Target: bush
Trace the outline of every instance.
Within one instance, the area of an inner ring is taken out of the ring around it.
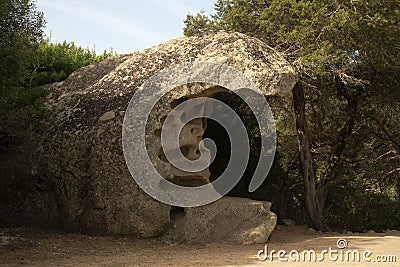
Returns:
[[[110,52],[104,51],[101,55],[97,55],[95,51],[88,48],[85,49],[74,44],[74,42],[68,43],[65,41],[62,43],[52,44],[49,39],[47,39],[39,43],[32,68],[32,85],[37,86],[61,81],[67,78],[73,72],[80,68],[103,60],[115,54],[113,50],[110,50]]]
[[[381,232],[388,229],[395,229],[400,230],[400,206],[398,200],[395,199],[382,192],[376,192],[367,188],[360,188],[350,185],[343,186],[332,188],[327,200],[326,218],[330,228],[336,230],[349,230],[355,232],[364,232],[368,230],[374,230],[378,232]]]
[[[24,138],[26,138],[28,134],[39,129],[42,121],[46,114],[46,110],[43,104],[44,95],[45,95],[43,88],[39,87],[30,89],[23,87],[16,87],[6,92],[2,92],[0,100],[0,121],[2,122],[0,125],[0,151],[18,144],[22,142]]]
[[[8,78],[10,82],[2,81],[0,85],[0,117],[1,121],[0,130],[0,150],[4,150],[19,144],[23,140],[33,131],[40,129],[41,122],[45,117],[47,113],[43,104],[45,93],[42,86],[47,84],[64,80],[73,72],[80,68],[101,61],[115,53],[112,51],[97,55],[95,51],[91,51],[77,46],[73,43],[51,44],[48,39],[38,43],[31,41],[28,46],[30,57],[25,59],[25,63],[24,71],[16,72],[14,77],[11,72]],[[6,63],[2,63],[2,68],[7,69]]]

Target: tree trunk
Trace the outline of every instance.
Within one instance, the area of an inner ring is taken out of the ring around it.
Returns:
[[[326,198],[327,191],[323,188],[317,192],[315,174],[313,168],[312,157],[310,147],[310,143],[308,135],[306,118],[305,115],[305,103],[304,90],[302,84],[298,81],[292,92],[293,95],[294,109],[296,120],[296,124],[299,146],[299,159],[303,178],[305,191],[305,204],[309,219],[312,227],[317,230],[326,231],[327,229],[323,214],[323,206],[320,200]]]
[[[355,82],[349,86],[357,89],[354,94],[349,93],[347,86],[336,76],[336,81],[338,88],[338,93],[346,99],[347,103],[347,112],[346,119],[337,136],[333,143],[331,151],[330,159],[323,172],[319,178],[317,183],[313,166],[313,162],[310,147],[310,141],[308,136],[307,125],[305,114],[305,103],[304,90],[302,84],[298,81],[292,92],[293,96],[294,108],[296,119],[296,124],[299,146],[299,156],[301,169],[304,182],[305,192],[305,204],[312,227],[318,230],[326,231],[328,228],[324,219],[323,212],[328,194],[329,183],[334,180],[334,172],[338,165],[346,145],[346,140],[352,133],[355,123],[358,107],[359,98],[363,95],[363,84]]]

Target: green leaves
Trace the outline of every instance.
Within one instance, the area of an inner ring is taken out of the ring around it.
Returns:
[[[88,48],[85,49],[74,44],[73,42],[69,43],[66,42],[54,44],[49,42],[51,41],[47,39],[38,44],[38,48],[32,65],[32,82],[33,86],[38,86],[61,81],[67,78],[71,73],[80,68],[100,61],[114,54],[113,50],[109,52],[104,51],[102,55],[97,55],[95,51]]]
[[[92,64],[113,55],[113,51],[108,52],[98,55],[93,50],[80,48],[73,43],[52,44],[47,40],[43,40],[43,30],[45,23],[42,12],[36,10],[35,0],[2,0],[0,4],[0,123],[0,150],[20,143],[28,134],[39,129],[41,120],[47,115],[43,104],[44,92],[42,85],[63,80],[74,71],[84,66]]]
[[[223,29],[236,31],[255,36],[285,52],[289,61],[299,63],[303,69],[313,72],[330,71],[334,69],[347,67],[351,70],[358,67],[351,58],[347,58],[343,52],[352,53],[356,50],[360,52],[360,60],[365,64],[373,64],[378,68],[388,66],[389,63],[398,67],[400,63],[393,60],[399,56],[400,30],[399,19],[400,15],[399,0],[379,1],[370,1],[366,0],[350,1],[338,0],[334,1],[298,0],[272,0],[268,1],[218,0],[215,7],[216,13],[208,18],[205,14],[189,15],[185,21],[185,35],[192,35],[204,28],[211,30]],[[331,69],[325,69],[329,65]]]
[[[42,13],[36,10],[35,2],[28,0],[5,0],[0,3],[0,109],[0,150],[22,140],[27,133],[36,126],[38,121],[43,113],[43,106],[41,102],[43,90],[29,87],[30,68],[36,51],[38,41],[42,40],[43,36],[43,28],[45,24]]]
[[[195,15],[188,14],[184,22],[188,27],[184,27],[184,35],[188,36],[199,35],[205,30],[209,28],[212,28],[211,20],[205,15],[204,11],[201,11],[201,12]]]

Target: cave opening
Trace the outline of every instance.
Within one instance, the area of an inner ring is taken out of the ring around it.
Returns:
[[[226,112],[226,110],[217,108],[213,106],[210,110],[211,114],[207,112],[207,101],[200,105],[204,110],[198,109],[197,105],[186,107],[186,110],[176,119],[182,122],[182,116],[186,116],[186,112],[192,112],[202,114],[208,114],[188,122],[180,133],[180,145],[179,149],[184,157],[190,160],[195,160],[200,156],[199,149],[203,149],[199,146],[200,139],[213,139],[217,151],[216,156],[207,169],[198,173],[190,173],[179,170],[172,166],[169,170],[170,178],[166,178],[171,182],[180,186],[193,187],[202,186],[219,178],[225,171],[229,163],[231,155],[231,144],[229,136],[224,127],[219,123],[207,117],[217,117],[215,112]],[[171,110],[172,109],[192,98],[201,97],[207,97],[217,99],[230,107],[238,116],[238,118],[232,118],[232,123],[237,124],[234,120],[241,120],[246,128],[250,146],[250,150],[249,159],[246,165],[246,169],[239,182],[225,196],[237,197],[270,202],[274,203],[279,193],[276,187],[276,180],[281,180],[282,172],[276,157],[267,179],[263,183],[256,191],[251,193],[248,191],[249,185],[259,162],[261,147],[261,135],[257,120],[247,103],[240,96],[221,87],[213,87],[209,90],[203,91],[201,95],[180,98],[174,101],[170,105]],[[181,223],[186,216],[186,209],[178,207],[171,207],[170,214],[171,225],[175,225]],[[168,162],[161,148],[157,157],[163,162]],[[166,118],[161,116],[159,121],[164,122]],[[205,148],[212,150],[205,142]],[[227,114],[222,114],[222,116],[232,116]]]
[[[227,195],[230,196],[254,199],[259,200],[268,200],[266,189],[267,185],[266,181],[259,189],[252,193],[248,193],[248,187],[257,166],[260,154],[261,144],[260,130],[258,126],[257,120],[250,108],[241,97],[234,93],[230,92],[218,92],[210,96],[228,105],[237,113],[244,124],[248,134],[250,146],[250,154],[246,169],[244,174],[238,183]],[[209,138],[213,140],[217,148],[217,153],[215,158],[209,168],[211,174],[210,178],[210,182],[212,182],[219,178],[226,169],[230,159],[231,153],[231,145],[228,134],[222,125],[211,119],[207,119],[207,127],[203,136],[203,138]],[[212,112],[221,112],[221,110],[216,109]]]

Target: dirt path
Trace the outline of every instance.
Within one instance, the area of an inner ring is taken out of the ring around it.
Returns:
[[[369,263],[365,262],[353,263],[333,262],[326,256],[324,262],[280,262],[275,253],[273,263],[268,259],[264,262],[257,260],[257,251],[264,249],[264,245],[258,245],[242,246],[226,244],[212,244],[204,246],[194,245],[176,245],[168,244],[155,240],[139,240],[127,237],[93,237],[71,234],[63,234],[23,229],[0,229],[0,266],[17,266],[21,265],[32,266],[205,266],[209,267],[216,266],[315,266],[323,264],[323,266],[400,266],[400,231],[390,231],[380,234],[372,233],[360,234],[319,233],[300,226],[288,227],[281,226],[274,231],[268,244],[268,251],[275,250],[285,250],[289,253],[293,249],[300,251],[312,249],[319,252],[330,247],[337,249],[336,243],[339,238],[344,238],[348,243],[347,249],[358,249],[362,252],[370,249],[373,253],[371,260],[376,261],[379,255],[395,255],[398,263]]]

